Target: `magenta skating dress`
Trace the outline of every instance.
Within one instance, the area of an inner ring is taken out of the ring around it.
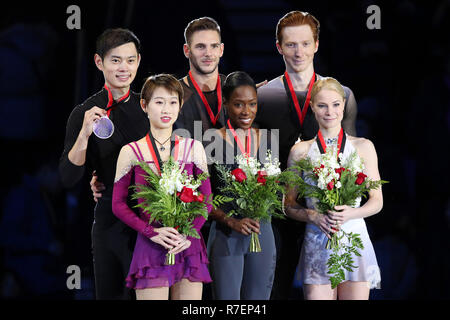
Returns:
[[[156,222],[149,224],[149,216],[139,208],[139,217],[132,211],[127,203],[129,191],[129,186],[137,184],[147,184],[144,178],[145,172],[135,161],[145,161],[154,169],[154,161],[147,161],[149,158],[146,152],[143,153],[137,142],[133,142],[123,147],[122,151],[124,155],[118,159],[118,171],[121,159],[128,158],[128,165],[122,166],[123,175],[117,177],[114,186],[112,206],[114,214],[125,223],[138,232],[132,260],[126,282],[127,287],[135,289],[141,289],[159,287],[168,287],[185,278],[192,282],[202,282],[207,283],[212,281],[208,269],[208,260],[204,240],[200,231],[205,221],[202,216],[195,218],[193,224],[201,239],[188,237],[192,245],[187,249],[175,255],[175,264],[168,266],[164,264],[168,250],[149,239],[157,234],[153,229],[162,226]],[[201,149],[201,156],[194,154],[193,149],[200,150],[200,148],[192,148],[202,144],[192,139],[180,138],[180,149],[181,159],[176,159],[188,174],[196,176],[207,170],[203,147]],[[201,184],[198,190],[207,198],[211,195],[211,187],[209,178]],[[213,208],[208,204],[208,214]],[[198,160],[204,158],[204,163]],[[139,204],[143,200],[138,200]]]

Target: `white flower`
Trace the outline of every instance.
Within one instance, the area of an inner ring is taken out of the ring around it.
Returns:
[[[166,193],[172,195],[176,192],[181,192],[185,186],[190,188],[194,190],[198,188],[201,184],[201,182],[195,180],[192,176],[187,174],[186,172],[182,172],[180,167],[177,165],[169,167],[165,167],[161,174],[161,178],[159,182],[162,190]]]
[[[183,186],[182,182],[178,179],[176,181],[176,188],[178,192],[181,192],[183,188]]]
[[[238,165],[238,167],[244,171],[247,175],[256,175],[259,170],[261,165],[256,158],[252,157],[247,157],[244,155],[237,155],[236,158]]]
[[[347,158],[345,164],[342,166],[348,169],[353,173],[362,172],[364,169],[364,164],[362,160],[357,154],[358,153],[354,152]]]
[[[167,193],[173,195],[175,191],[175,186],[170,180],[162,179],[159,182],[162,189]]]
[[[269,150],[268,149],[266,159],[265,157],[264,169],[269,177],[270,176],[278,175],[281,173],[280,164],[280,163],[277,158],[274,158],[272,161],[271,150]]]
[[[327,183],[324,178],[326,177],[319,175],[318,183],[318,187],[323,190],[326,189]]]
[[[281,173],[281,169],[273,165],[267,165],[269,166],[265,166],[265,171],[266,171],[268,176],[280,175],[279,174]]]

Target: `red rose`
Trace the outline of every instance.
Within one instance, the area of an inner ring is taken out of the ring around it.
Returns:
[[[318,173],[324,168],[324,164],[320,164],[322,165],[319,167],[314,168],[313,171],[317,177],[318,175]]]
[[[263,184],[261,185],[265,185],[266,183],[266,179],[267,173],[264,171],[258,171],[257,174],[257,182]]]
[[[342,167],[341,168],[335,169],[335,172],[339,174],[339,180],[341,177],[342,171],[343,173],[346,169]]]
[[[358,172],[357,178],[355,182],[355,184],[360,185],[364,182],[366,177],[368,176],[363,173],[361,171],[359,174]]]
[[[194,198],[193,191],[191,188],[183,187],[183,188],[180,195],[180,200],[186,203],[189,203],[194,201],[195,200]]]
[[[204,200],[204,195],[202,194],[197,195],[199,196],[194,196],[194,201],[199,202],[203,202]]]
[[[268,175],[266,171],[261,170],[257,172],[258,176],[267,176]]]
[[[332,190],[334,187],[334,180],[330,181],[327,185],[327,188],[328,190]]]
[[[231,171],[231,174],[235,177],[236,181],[241,182],[242,182],[247,179],[245,172],[242,169],[238,168]]]

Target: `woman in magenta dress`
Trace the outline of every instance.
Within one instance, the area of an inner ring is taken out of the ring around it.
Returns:
[[[142,88],[141,97],[141,106],[148,115],[150,123],[150,131],[146,136],[139,140],[126,145],[121,149],[117,164],[113,195],[113,213],[125,223],[136,230],[138,234],[130,268],[126,281],[126,286],[136,290],[137,300],[152,299],[164,300],[170,298],[176,300],[187,299],[192,300],[201,299],[203,283],[211,282],[205,244],[203,238],[197,239],[183,235],[173,228],[163,226],[155,222],[148,224],[149,217],[140,210],[138,216],[131,208],[127,201],[130,185],[145,184],[144,171],[136,162],[141,161],[146,161],[155,173],[159,173],[159,169],[166,160],[172,155],[188,174],[195,176],[207,171],[207,162],[205,152],[201,142],[188,138],[179,137],[172,133],[172,125],[176,121],[182,103],[183,91],[178,81],[171,75],[163,74],[149,77]],[[210,180],[206,179],[198,189],[207,199],[211,192]],[[206,219],[200,216],[192,221],[195,228],[201,236],[200,230]],[[167,252],[175,253],[175,265],[164,265]],[[212,207],[208,205],[208,213]]]

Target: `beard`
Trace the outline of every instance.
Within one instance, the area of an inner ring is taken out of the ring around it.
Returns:
[[[216,64],[212,70],[206,70],[201,67],[200,66],[197,62],[197,60],[190,55],[189,60],[191,63],[194,69],[200,74],[204,75],[208,75],[215,72],[216,71],[218,67],[218,63]]]

